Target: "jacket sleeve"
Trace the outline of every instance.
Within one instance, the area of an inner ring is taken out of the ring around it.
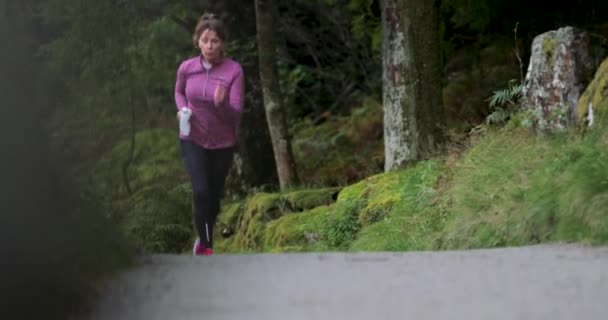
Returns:
[[[185,61],[179,67],[177,71],[176,81],[175,86],[174,93],[175,103],[177,110],[181,109],[188,106],[185,90],[186,85],[185,68]]]
[[[239,64],[235,73],[234,79],[231,85],[230,92],[227,103],[225,107],[229,119],[237,126],[240,122],[244,108],[245,96],[245,86],[244,73],[242,68]]]

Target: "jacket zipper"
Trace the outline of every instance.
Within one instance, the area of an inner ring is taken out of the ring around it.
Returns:
[[[206,78],[204,84],[204,89],[203,96],[206,97],[207,95],[206,93],[208,80],[209,78],[209,69],[204,68],[206,69]]]

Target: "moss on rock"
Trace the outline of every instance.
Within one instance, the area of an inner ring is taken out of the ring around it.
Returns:
[[[370,184],[365,187],[369,189],[367,203],[361,210],[358,221],[364,227],[372,224],[380,220],[396,205],[403,200],[400,185],[403,184],[405,171],[379,175],[375,181],[370,181]]]
[[[322,242],[321,234],[326,216],[330,210],[330,206],[320,206],[310,210],[298,213],[289,214],[271,222],[267,226],[265,233],[265,241],[264,245],[265,251],[275,252],[298,251],[308,251]]]
[[[377,202],[381,203],[384,196],[394,195],[399,197],[399,201],[385,207],[384,218],[364,228],[349,249],[355,251],[372,251],[416,250],[429,248],[433,233],[441,227],[446,199],[441,199],[441,188],[446,186],[444,179],[447,172],[445,164],[432,160],[420,162],[395,174],[398,182],[391,186],[387,183],[387,190],[370,199],[369,204]]]
[[[594,115],[602,115],[608,111],[608,57],[601,64],[595,74],[594,78],[584,92],[579,100],[577,108],[577,121],[580,126],[583,126],[587,124],[587,118],[589,114],[589,106],[593,105]]]
[[[259,193],[254,195],[247,199],[243,208],[239,209],[232,207],[227,208],[225,212],[221,214],[220,221],[227,219],[232,215],[233,223],[239,220],[235,238],[236,244],[247,249],[261,250],[265,242],[264,237],[267,224],[287,214],[309,210],[321,206],[325,206],[333,203],[336,194],[341,188],[323,188],[321,189],[308,189],[298,190],[286,193]],[[242,218],[235,218],[239,211],[242,212]]]
[[[283,203],[285,204],[284,211],[302,211],[314,208],[323,205],[328,205],[335,202],[335,197],[341,188],[323,188],[321,189],[306,189],[290,192],[282,196]]]
[[[553,65],[555,61],[555,55],[558,43],[557,39],[548,36],[543,39],[542,45],[542,49],[549,66],[553,66]]]
[[[243,211],[243,206],[241,202],[232,202],[234,203],[223,204],[222,210],[218,216],[217,220],[217,224],[215,230],[217,234],[216,239],[224,231],[222,230],[227,230],[230,234],[234,233],[237,227],[238,222],[242,215]]]
[[[337,202],[327,217],[324,232],[324,236],[327,240],[330,247],[340,249],[346,249],[357,236],[361,228],[368,226],[380,220],[397,204],[402,200],[399,186],[403,183],[403,179],[406,171],[401,169],[400,171],[378,174],[343,189],[338,196]]]
[[[265,193],[258,193],[249,198],[246,202],[244,212],[236,234],[235,240],[238,245],[245,248],[249,248],[258,250],[262,248],[263,241],[264,227],[265,223],[281,216],[280,205],[281,194]]]

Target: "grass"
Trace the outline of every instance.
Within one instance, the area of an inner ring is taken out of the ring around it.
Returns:
[[[335,204],[280,216],[260,228],[259,233],[265,235],[260,251],[280,252],[291,251],[392,251],[482,248],[525,245],[549,242],[575,242],[589,244],[608,244],[608,130],[602,127],[582,133],[572,132],[539,136],[522,127],[508,126],[503,129],[489,129],[458,159],[448,165],[444,159],[432,159],[399,171],[375,175],[342,189]]]
[[[608,231],[608,201],[608,138],[606,129],[595,130],[584,137],[573,133],[565,133],[544,137],[533,135],[523,130],[515,130],[511,132],[494,132],[484,138],[464,156],[454,169],[454,177],[448,195],[452,200],[449,221],[441,232],[436,248],[468,248],[522,245],[554,241],[575,241],[593,244],[606,243]]]

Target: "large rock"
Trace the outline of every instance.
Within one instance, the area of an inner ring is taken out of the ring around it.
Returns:
[[[608,112],[608,59],[605,59],[598,69],[593,80],[581,97],[579,101],[577,113],[579,126],[590,126],[597,122],[596,118],[598,114],[603,114]]]
[[[535,125],[541,130],[562,130],[575,122],[577,117],[577,107],[580,96],[591,80],[597,68],[608,53],[608,40],[602,37],[590,34],[582,30],[571,27],[565,27],[557,30],[544,33],[535,38],[532,45],[532,53],[523,89],[522,108],[532,108],[537,116]]]

